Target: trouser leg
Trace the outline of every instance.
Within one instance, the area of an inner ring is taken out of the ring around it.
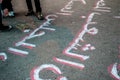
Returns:
[[[3,0],[1,4],[1,8],[3,11],[6,7],[7,9],[7,3],[6,5],[7,1],[8,0]]]
[[[7,0],[8,2],[7,1],[8,7],[8,11],[13,11],[13,7],[11,1],[12,0]]]
[[[41,5],[40,6],[40,1],[38,0],[34,0],[36,9],[36,12],[42,12]]]
[[[13,11],[11,0],[3,0],[1,5],[2,9],[3,10],[7,8],[9,11]]]
[[[28,9],[28,11],[33,11],[32,3],[31,0],[26,0],[27,5]]]
[[[2,24],[2,16],[1,9],[2,11],[1,6],[1,4],[0,7],[0,29],[3,25]]]

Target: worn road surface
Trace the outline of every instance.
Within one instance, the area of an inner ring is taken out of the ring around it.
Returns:
[[[3,24],[9,24],[13,25],[12,31],[0,32],[0,80],[120,80],[120,0],[41,0],[41,4],[43,11],[43,15],[47,18],[42,21],[38,20],[35,16],[26,17],[25,14],[27,11],[25,0],[14,0],[12,1],[15,14],[15,18],[11,18],[7,17],[3,18]]]

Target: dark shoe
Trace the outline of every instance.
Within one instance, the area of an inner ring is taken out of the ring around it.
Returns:
[[[12,26],[10,25],[8,26],[2,26],[0,29],[0,31],[8,31],[12,29]]]
[[[34,15],[34,12],[33,11],[29,11],[25,16],[30,16]]]
[[[40,20],[44,20],[44,17],[43,16],[39,11],[36,15],[39,21]]]

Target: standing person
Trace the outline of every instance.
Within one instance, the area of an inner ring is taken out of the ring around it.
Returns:
[[[0,0],[0,31],[4,31],[12,29],[12,26],[8,25],[10,26],[4,26],[2,23],[2,16],[1,9],[2,11],[1,6],[2,0]],[[6,15],[8,12],[8,10],[6,9],[3,10],[4,15]]]
[[[8,11],[8,16],[10,17],[14,17],[14,13],[12,4],[11,1],[13,0],[3,0],[2,3],[2,10],[6,9],[7,7]]]
[[[38,0],[34,0],[36,11],[36,15],[39,20],[43,20],[44,18],[42,14],[42,9],[41,8],[40,1]],[[28,13],[25,15],[28,16],[34,15],[34,13],[31,0],[26,0],[26,2],[28,9]]]

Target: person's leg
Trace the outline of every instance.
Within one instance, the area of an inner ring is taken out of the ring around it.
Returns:
[[[28,13],[25,15],[28,16],[33,15],[34,14],[32,4],[31,0],[26,0],[27,7],[28,9]]]
[[[4,31],[12,29],[12,26],[4,26],[2,23],[2,19],[1,8],[0,11],[0,31]]]
[[[9,13],[11,11],[13,11],[13,7],[11,1],[12,0],[7,0],[7,4],[6,2]]]
[[[31,0],[26,0],[27,8],[28,6],[28,11],[33,11],[32,3]]]
[[[1,9],[2,11],[1,7],[1,3],[0,5],[0,31],[4,31],[12,29],[12,26],[4,26],[2,23],[2,16]]]
[[[11,1],[12,0],[6,0],[9,2],[7,2],[9,14],[7,14],[11,17],[14,17],[14,13],[13,8]]]
[[[36,12],[42,12],[41,5],[40,6],[40,1],[38,0],[34,0],[36,9]]]
[[[2,19],[1,8],[0,9],[0,28],[3,26],[2,21]]]
[[[7,9],[7,3],[6,5],[7,1],[8,0],[2,0],[1,7],[1,8],[3,11],[6,7]]]
[[[40,3],[40,1],[38,0],[34,0],[35,4],[36,10],[37,15],[36,15],[39,20],[43,20],[44,18],[42,14],[42,9]]]
[[[14,14],[12,5],[11,0],[3,0],[2,3],[2,10],[6,9],[7,7],[9,14],[8,12],[8,16],[14,17]]]

